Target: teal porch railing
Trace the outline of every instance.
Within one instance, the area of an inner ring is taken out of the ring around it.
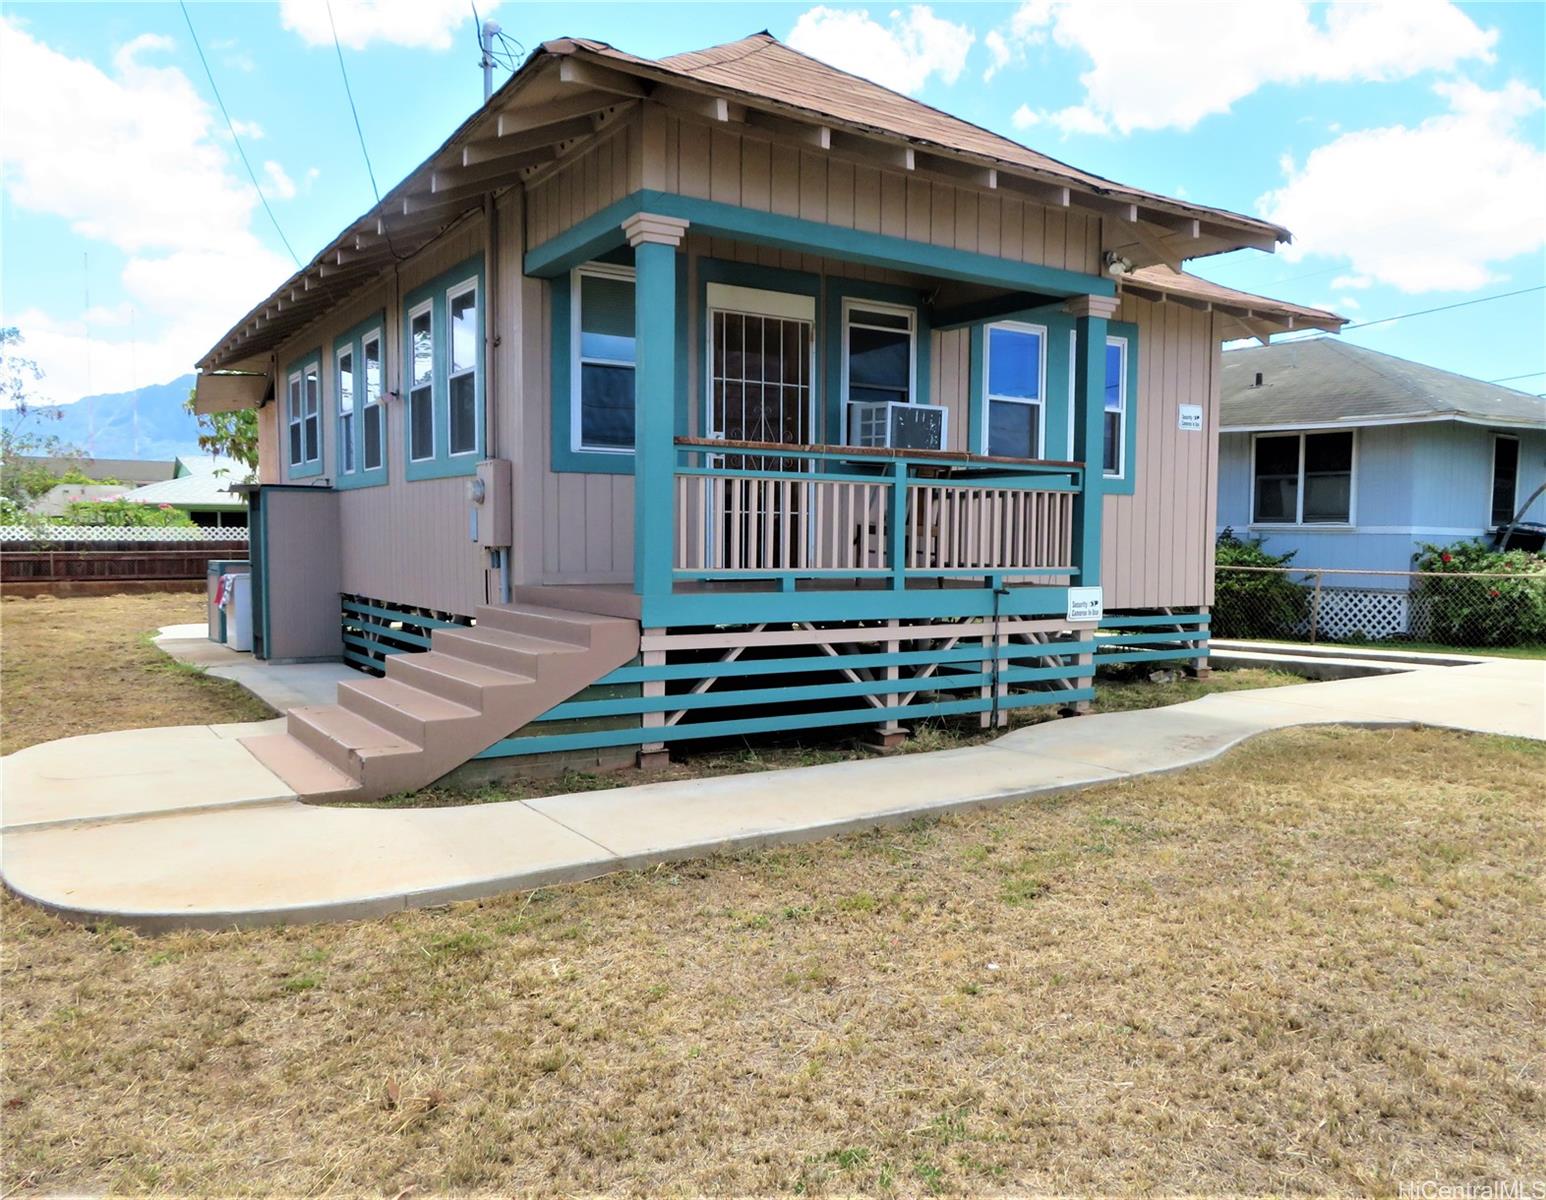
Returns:
[[[1073,504],[1084,482],[1082,463],[997,458],[956,452],[922,452],[821,445],[797,445],[680,438],[676,439],[674,582],[766,581],[792,591],[801,581],[867,581],[867,585],[903,590],[920,578],[974,580],[991,587],[1018,584],[1064,585],[1077,570]]]

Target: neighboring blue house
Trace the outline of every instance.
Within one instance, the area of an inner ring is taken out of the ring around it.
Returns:
[[[1520,512],[1546,477],[1546,401],[1534,396],[1327,338],[1228,351],[1223,356],[1217,525],[1242,537],[1259,537],[1272,554],[1295,552],[1294,567],[1336,570],[1409,571],[1419,546],[1485,537],[1512,519],[1546,522],[1546,494]],[[1324,585],[1405,592],[1406,581],[1388,576],[1325,576]]]

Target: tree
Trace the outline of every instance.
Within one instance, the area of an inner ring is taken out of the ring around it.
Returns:
[[[211,453],[241,461],[249,470],[249,478],[256,475],[259,458],[258,423],[257,411],[248,409],[211,414],[194,413],[194,391],[190,391],[189,398],[185,405],[187,411],[196,415],[199,423],[198,441],[201,448]]]
[[[66,471],[76,470],[83,455],[58,437],[42,431],[42,423],[63,418],[57,408],[37,408],[29,399],[29,388],[44,376],[33,359],[22,356],[18,351],[24,340],[17,327],[0,327],[0,523],[31,522],[30,504],[57,483],[61,473],[36,459],[48,458],[65,460]]]

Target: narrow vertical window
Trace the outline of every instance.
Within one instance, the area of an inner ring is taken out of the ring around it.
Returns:
[[[408,409],[409,457],[413,462],[434,458],[434,411],[433,392],[434,372],[432,307],[426,304],[410,314],[410,388]]]
[[[355,394],[356,388],[354,354],[352,349],[337,353],[336,362],[340,474],[352,474],[355,470]]]
[[[1105,358],[1104,405],[1103,474],[1120,478],[1125,475],[1125,451],[1127,411],[1127,341],[1122,338],[1108,338]]]
[[[1305,435],[1304,473],[1302,489],[1303,507],[1301,519],[1304,524],[1345,524],[1350,521],[1353,461],[1353,435],[1351,431]]]
[[[363,340],[364,383],[363,406],[361,411],[362,433],[362,454],[363,470],[377,470],[383,465],[382,392],[383,384],[380,334],[372,333]]]
[[[1002,323],[986,329],[986,452],[995,456],[1036,459],[1041,457],[1043,432],[1044,329]]]
[[[449,295],[450,360],[448,378],[449,412],[449,453],[453,455],[473,453],[477,448],[477,375],[478,343],[481,336],[478,319],[477,290],[476,283]]]
[[[1520,444],[1517,438],[1497,435],[1494,440],[1494,451],[1490,514],[1490,524],[1495,526],[1508,524],[1514,519],[1517,496],[1519,453]]]
[[[633,449],[635,432],[635,367],[636,363],[634,285],[633,272],[622,268],[592,267],[577,270],[573,285],[574,328],[572,337],[574,389],[572,447],[577,450],[624,452]]]
[[[916,312],[908,308],[855,303],[844,307],[843,384],[850,441],[856,440],[854,405],[882,403],[911,403],[915,393],[915,342]]]
[[[306,463],[317,462],[320,458],[320,389],[319,366],[313,363],[304,369],[304,427],[303,431],[304,459]]]
[[[289,465],[293,467],[301,465],[303,452],[303,402],[302,377],[298,372],[290,375],[288,381],[288,400],[287,409],[288,431]]]

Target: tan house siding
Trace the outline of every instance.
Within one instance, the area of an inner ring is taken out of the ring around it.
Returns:
[[[1107,609],[1205,605],[1211,599],[1212,513],[1216,464],[1218,344],[1210,314],[1173,304],[1157,304],[1128,297],[1117,317],[1139,326],[1139,386],[1135,492],[1105,497],[1102,571]],[[1204,405],[1204,430],[1197,433],[1178,430],[1179,406],[1184,403]]]

